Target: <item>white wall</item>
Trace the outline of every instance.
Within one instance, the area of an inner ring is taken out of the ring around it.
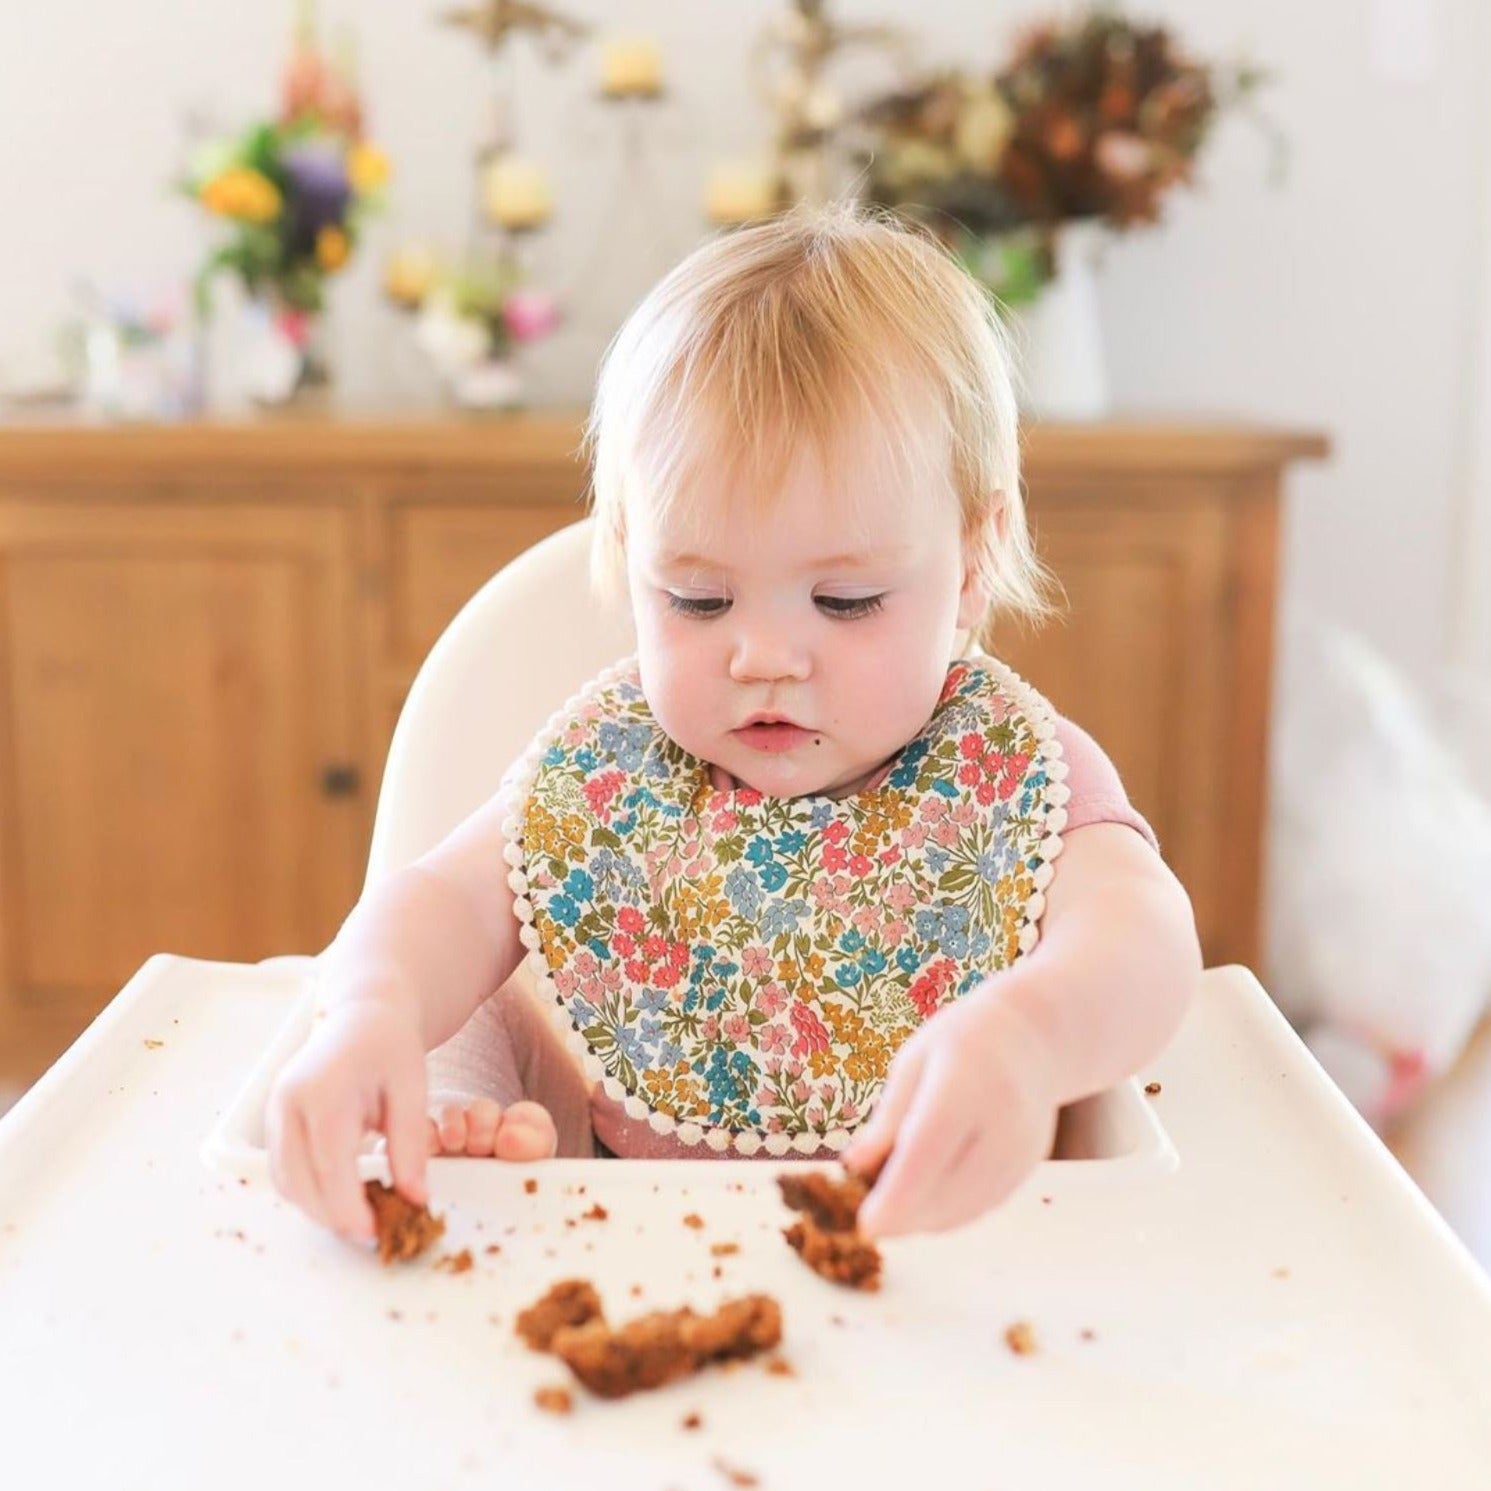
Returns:
[[[1432,667],[1447,658],[1470,567],[1463,553],[1487,437],[1470,402],[1487,341],[1486,142],[1491,119],[1482,73],[1491,48],[1491,6],[1468,0],[1148,0],[1142,12],[1168,16],[1200,52],[1247,47],[1280,77],[1266,104],[1291,140],[1292,166],[1281,189],[1266,184],[1264,143],[1240,122],[1224,126],[1204,167],[1205,191],[1174,201],[1164,228],[1120,242],[1104,273],[1104,315],[1117,402],[1124,411],[1248,416],[1328,429],[1337,444],[1333,462],[1293,480],[1285,559],[1286,607],[1307,603],[1361,630],[1405,664]],[[205,239],[197,213],[166,193],[186,105],[208,105],[233,123],[269,102],[289,31],[290,0],[49,0],[45,6],[0,0],[0,369],[26,363],[64,312],[72,275],[140,289],[190,271]],[[659,190],[648,212],[604,217],[614,186],[614,137],[590,99],[593,55],[553,73],[522,56],[523,119],[531,148],[558,176],[562,217],[537,248],[555,282],[585,290],[568,331],[539,355],[536,382],[543,398],[581,403],[608,330],[650,277],[703,231],[697,208],[708,161],[752,146],[764,128],[742,67],[749,40],[783,0],[567,0],[575,14],[661,38],[679,99],[660,117]],[[467,155],[483,121],[484,70],[471,40],[432,23],[443,0],[324,0],[323,23],[355,19],[372,125],[396,161],[395,208],[339,288],[334,332],[348,396],[378,404],[429,399],[432,390],[399,319],[378,302],[378,264],[392,243],[417,233],[457,240],[468,217]],[[840,0],[844,18],[902,18],[916,27],[928,58],[991,59],[1017,20],[1052,7],[960,0]],[[1382,53],[1405,21],[1428,46]]]

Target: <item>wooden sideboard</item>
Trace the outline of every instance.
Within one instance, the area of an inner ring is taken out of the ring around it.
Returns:
[[[332,934],[357,895],[384,753],[406,690],[423,656],[460,605],[492,572],[545,534],[582,516],[578,416],[534,415],[504,421],[325,419],[151,428],[0,427],[0,1078],[34,1078],[153,951],[241,961],[319,948]],[[1040,550],[1066,588],[1067,616],[1035,635],[995,636],[995,648],[1106,747],[1194,900],[1208,961],[1256,962],[1278,512],[1287,463],[1326,454],[1322,437],[1253,428],[1104,426],[1035,428],[1025,437],[1029,502]]]

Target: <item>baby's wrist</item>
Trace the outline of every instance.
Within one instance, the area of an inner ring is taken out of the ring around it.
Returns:
[[[1014,969],[991,980],[971,997],[980,1003],[983,1029],[998,1057],[1017,1075],[1023,1090],[1038,1095],[1054,1109],[1070,1099],[1066,1089],[1064,1053],[1049,1024],[1030,1005]]]

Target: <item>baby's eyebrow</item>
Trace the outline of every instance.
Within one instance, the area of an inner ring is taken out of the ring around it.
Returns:
[[[855,568],[864,569],[901,561],[911,552],[906,546],[867,551],[848,551],[806,561],[798,567],[804,571]],[[729,566],[707,557],[689,553],[664,553],[659,556],[659,564],[666,568],[680,568],[709,571],[726,571]]]

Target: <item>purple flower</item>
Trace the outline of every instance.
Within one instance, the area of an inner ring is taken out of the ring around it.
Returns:
[[[305,143],[287,149],[283,158],[288,185],[287,198],[287,235],[290,254],[308,254],[314,251],[317,236],[323,227],[341,226],[351,194],[344,158],[339,148],[322,144]]]

